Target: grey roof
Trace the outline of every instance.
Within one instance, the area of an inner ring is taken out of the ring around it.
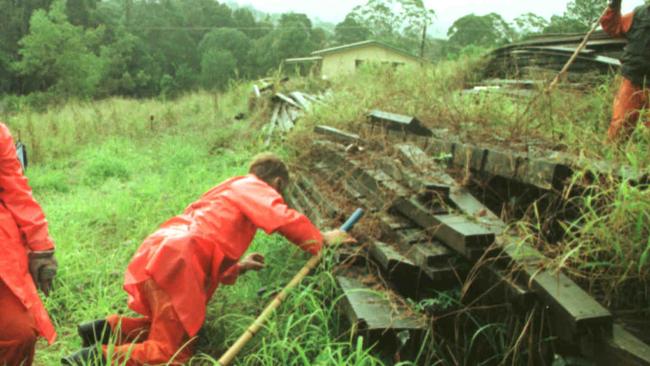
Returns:
[[[374,45],[383,48],[410,58],[412,58],[418,61],[427,61],[420,57],[414,55],[409,52],[392,46],[383,42],[378,41],[374,40],[367,40],[360,42],[338,46],[325,49],[319,50],[312,52],[312,55],[316,56],[323,55],[340,52],[345,50],[363,47],[370,45]]]

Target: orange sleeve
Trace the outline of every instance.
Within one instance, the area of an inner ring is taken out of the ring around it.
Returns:
[[[288,207],[281,195],[266,183],[256,178],[251,177],[234,183],[232,187],[234,194],[231,198],[242,212],[253,224],[262,229],[268,234],[279,232],[289,240],[304,250],[316,255],[322,246],[323,240],[321,233],[306,216]]]
[[[608,33],[611,37],[624,37],[625,35],[631,28],[634,16],[634,12],[629,13],[621,16],[620,10],[616,10],[609,8],[605,14],[601,19],[601,25],[604,31]]]
[[[47,222],[40,206],[34,199],[26,177],[24,177],[20,163],[17,157],[13,139],[8,129],[4,124],[0,123],[0,203],[4,205],[11,214],[21,232],[24,244],[32,251],[50,250],[54,248],[53,242],[49,235]]]
[[[238,264],[235,264],[230,267],[220,275],[219,280],[220,283],[226,285],[231,285],[235,284],[236,281],[240,274],[241,270],[241,266],[237,263]]]

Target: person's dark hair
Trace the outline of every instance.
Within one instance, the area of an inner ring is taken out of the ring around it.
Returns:
[[[253,174],[265,182],[270,183],[275,178],[279,177],[283,179],[286,185],[289,180],[289,172],[285,163],[276,154],[270,153],[263,153],[254,157],[249,168],[249,174]]]

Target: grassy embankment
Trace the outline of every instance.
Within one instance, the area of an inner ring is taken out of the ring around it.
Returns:
[[[261,122],[234,122],[231,117],[246,108],[248,89],[242,88],[218,99],[208,94],[193,95],[173,102],[109,100],[90,104],[74,103],[42,113],[23,112],[3,118],[30,145],[36,163],[28,171],[35,191],[50,220],[52,234],[58,245],[61,268],[56,293],[46,302],[59,327],[60,339],[56,346],[39,349],[38,364],[54,365],[60,356],[77,348],[79,344],[73,333],[75,323],[125,309],[125,294],[120,290],[124,267],[142,239],[164,220],[177,213],[204,191],[228,176],[244,173],[246,161],[260,148],[255,133]],[[308,131],[315,122],[354,129],[364,122],[366,110],[374,108],[416,115],[431,127],[444,128],[469,140],[504,144],[521,148],[521,142],[535,143],[594,158],[603,158],[638,169],[647,166],[649,133],[640,127],[631,141],[620,149],[602,144],[615,86],[608,78],[600,87],[583,93],[559,91],[537,103],[524,115],[525,103],[498,96],[464,96],[454,92],[473,79],[472,60],[417,70],[368,70],[348,80],[334,81],[331,86],[335,93],[328,105],[319,107],[301,122],[297,132]],[[560,243],[547,244],[531,229],[530,240],[556,259],[549,264],[566,270],[581,280],[588,276],[609,292],[606,298],[616,303],[616,289],[627,282],[647,289],[650,269],[648,244],[650,201],[647,191],[606,178],[586,196],[576,198],[583,212],[581,219],[565,223],[570,232]],[[335,302],[331,278],[324,272],[300,289],[269,324],[268,329],[238,361],[240,365],[313,364],[367,365],[379,362],[341,336],[330,301]],[[270,264],[263,274],[248,274],[234,287],[221,289],[210,307],[210,319],[202,333],[200,351],[217,357],[250,321],[265,302],[254,295],[259,287],[277,284],[289,278],[304,261],[302,255],[278,238],[259,237],[253,247],[269,255]],[[309,137],[298,132],[289,144],[300,149]],[[527,229],[541,225],[533,208]],[[643,306],[644,293],[642,288],[632,306]],[[455,364],[452,359],[441,364]]]
[[[228,177],[245,173],[248,160],[262,149],[248,122],[235,121],[232,116],[246,110],[250,88],[246,85],[219,97],[204,92],[173,101],[135,101],[115,99],[91,103],[75,102],[40,113],[26,111],[1,117],[30,148],[32,164],[28,170],[31,185],[49,220],[51,234],[56,242],[60,268],[54,293],[45,301],[58,329],[58,342],[49,348],[40,343],[36,364],[41,365],[58,365],[61,356],[74,351],[80,346],[75,326],[79,322],[126,310],[126,295],[121,289],[124,271],[129,260],[143,239],[166,219],[180,212],[201,194]],[[378,363],[344,337],[338,339],[339,329],[333,312],[332,281],[324,271],[300,288],[269,323],[265,332],[256,338],[237,361],[239,365],[297,365],[312,364],[366,365]],[[196,363],[211,364],[241,333],[269,299],[256,296],[258,288],[278,286],[293,276],[305,261],[305,256],[280,237],[260,234],[251,248],[267,255],[268,268],[259,273],[246,274],[235,286],[220,288],[209,308],[209,319],[201,333]]]
[[[618,145],[606,143],[605,139],[611,113],[611,106],[619,81],[614,75],[601,77],[598,85],[581,91],[561,88],[549,94],[541,94],[534,102],[493,94],[469,95],[458,92],[467,85],[480,80],[481,59],[467,59],[456,62],[449,62],[421,70],[402,69],[396,72],[369,69],[353,78],[335,81],[331,87],[335,92],[329,106],[321,107],[301,125],[306,130],[315,123],[326,124],[356,131],[362,128],[367,110],[376,109],[416,116],[431,128],[447,130],[451,135],[460,136],[462,141],[503,147],[553,159],[556,152],[572,155],[586,167],[594,161],[604,161],[616,167],[627,165],[627,169],[614,168],[614,173],[621,173],[623,180],[614,175],[603,176],[581,188],[581,194],[550,208],[560,210],[564,205],[577,208],[577,212],[560,218],[559,223],[566,235],[558,242],[548,242],[542,233],[549,220],[555,220],[555,212],[541,212],[537,204],[530,206],[517,228],[526,240],[540,249],[550,258],[548,266],[568,273],[614,311],[624,313],[640,311],[650,315],[650,190],[636,184],[633,179],[640,173],[646,173],[650,162],[650,130],[640,123],[628,141]],[[588,180],[579,172],[573,180],[583,185]],[[568,199],[571,188],[559,195]],[[299,143],[309,135],[295,137]],[[496,212],[507,217],[509,212]],[[642,120],[650,119],[647,112]]]

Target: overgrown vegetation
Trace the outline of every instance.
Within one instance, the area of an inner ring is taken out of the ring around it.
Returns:
[[[650,260],[648,206],[650,199],[646,184],[639,184],[638,178],[647,173],[650,131],[640,123],[628,142],[618,145],[606,143],[606,131],[611,114],[610,108],[618,81],[616,76],[603,77],[599,85],[581,90],[561,88],[547,95],[541,91],[533,101],[494,94],[465,94],[460,91],[480,78],[481,59],[469,57],[458,62],[443,63],[431,68],[395,70],[370,66],[352,78],[334,81],[331,87],[336,92],[328,105],[320,107],[299,126],[308,132],[316,124],[327,124],[354,131],[366,131],[366,113],[373,109],[417,116],[428,126],[448,136],[457,136],[461,141],[517,150],[534,156],[552,159],[569,158],[586,170],[573,176],[573,182],[565,190],[551,197],[546,196],[534,201],[517,216],[510,216],[511,212],[496,212],[512,219],[522,219],[515,228],[526,242],[540,249],[548,257],[547,266],[554,270],[566,272],[616,314],[636,313],[641,318],[650,311]],[[594,178],[588,171],[592,164],[610,166],[610,173]],[[559,227],[561,232],[552,240],[548,235],[549,226]],[[306,136],[297,135],[291,145],[300,144]],[[505,202],[504,209],[517,202]]]
[[[49,103],[63,101],[71,97],[82,99],[103,98],[110,96],[141,97],[175,97],[197,89],[224,90],[231,80],[258,78],[279,67],[284,59],[308,56],[312,51],[332,46],[372,39],[383,41],[430,60],[454,58],[466,48],[490,47],[544,32],[574,32],[586,30],[605,5],[606,0],[572,0],[564,15],[547,20],[531,13],[522,15],[510,23],[496,13],[481,16],[470,14],[457,20],[448,31],[449,40],[437,39],[425,31],[437,21],[435,12],[419,0],[369,0],[353,10],[337,25],[312,21],[306,14],[292,13],[267,15],[246,7],[239,8],[212,0],[181,0],[159,1],[129,0],[48,0],[22,1],[2,0],[0,21],[0,96],[6,95],[3,108],[19,111],[23,103],[41,107]]]
[[[247,162],[260,149],[247,121],[236,121],[231,117],[246,110],[250,85],[243,85],[223,95],[197,94],[167,103],[153,101],[143,102],[113,99],[98,103],[73,103],[41,113],[27,112],[3,117],[14,133],[31,147],[33,164],[28,171],[31,184],[48,217],[51,233],[56,242],[60,268],[54,293],[45,301],[59,332],[59,341],[52,347],[38,346],[37,364],[58,365],[60,357],[81,347],[74,327],[80,322],[126,311],[126,295],[121,288],[125,268],[141,241],[166,219],[180,212],[201,194],[230,176],[244,174]],[[268,325],[262,336],[256,338],[237,361],[239,365],[292,365],[314,364],[327,365],[378,365],[382,363],[354,340],[349,338],[334,313],[337,300],[331,275],[324,271],[313,277],[295,292]],[[209,310],[209,320],[201,331],[198,352],[191,364],[216,364],[215,359],[240,335],[269,299],[255,295],[260,288],[267,287],[271,291],[289,279],[305,262],[305,255],[281,238],[260,235],[252,246],[267,256],[268,270],[243,276],[234,287],[220,288]]]
[[[53,347],[39,349],[38,362],[54,366],[61,355],[75,350],[80,344],[73,331],[76,323],[124,310],[127,298],[121,289],[123,270],[142,239],[167,218],[175,214],[210,187],[232,175],[243,173],[246,161],[260,148],[255,127],[265,121],[264,109],[241,122],[232,117],[248,108],[249,85],[240,85],[225,94],[195,93],[173,101],[109,99],[99,102],[74,102],[37,112],[19,104],[19,112],[0,116],[30,148],[33,165],[28,172],[36,195],[45,209],[58,250],[60,268],[56,292],[46,301],[59,330],[60,341]],[[417,116],[429,126],[461,137],[464,141],[503,145],[533,154],[560,152],[629,166],[632,178],[648,166],[650,131],[639,126],[628,143],[621,146],[603,144],[616,82],[614,77],[604,78],[598,87],[581,91],[562,89],[540,97],[533,104],[493,94],[469,95],[460,93],[461,88],[479,79],[480,59],[467,57],[422,69],[396,69],[366,65],[355,76],[330,82],[333,96],[300,121],[297,132],[276,149],[289,156],[298,157],[314,124],[326,124],[356,130],[364,128],[366,111],[374,108]],[[520,230],[552,259],[548,265],[568,272],[606,304],[616,309],[647,310],[650,269],[650,225],[647,189],[630,181],[605,177],[585,186],[583,177],[575,177],[585,195],[572,197],[570,204],[580,209],[576,217],[561,221],[567,233],[559,242],[550,243],[542,236],[543,217],[532,206]],[[369,365],[385,363],[347,336],[335,313],[337,299],[331,276],[323,270],[299,288],[237,362],[241,365],[313,364],[332,365]],[[248,274],[234,287],[220,289],[210,307],[209,320],[202,332],[196,363],[216,364],[214,359],[238,336],[267,300],[256,296],[258,288],[280,286],[305,261],[301,254],[278,238],[258,237],[253,247],[268,254],[269,268],[260,274]],[[434,342],[433,350],[442,365],[472,364],[476,355],[488,355],[480,361],[489,364],[499,357],[520,360],[531,355],[521,353],[520,333],[530,328],[527,323],[507,324],[508,319],[477,320],[472,313],[461,319],[471,333],[458,346]],[[297,81],[288,87],[324,87],[321,83]],[[440,297],[429,302],[452,305],[458,300]],[[472,355],[471,346],[481,344]]]

